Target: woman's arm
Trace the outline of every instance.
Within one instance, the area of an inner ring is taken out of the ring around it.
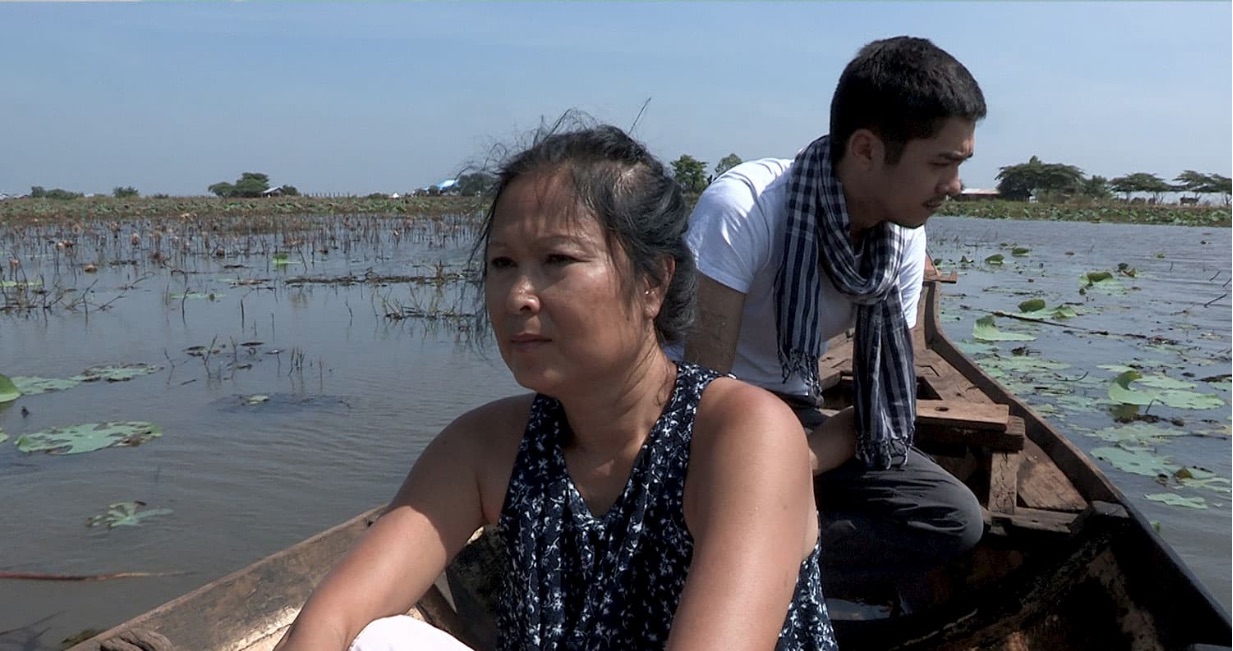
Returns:
[[[482,454],[476,435],[491,418],[492,405],[465,415],[446,428],[422,453],[384,514],[376,521],[362,539],[317,587],[277,649],[281,651],[344,650],[367,624],[378,618],[405,613],[420,599],[448,563],[483,521],[479,471]]]
[[[793,595],[802,559],[813,549],[817,531],[809,448],[794,415],[778,398],[762,390],[727,378],[717,378],[703,395],[695,427],[685,497],[685,521],[695,541],[692,564],[673,623],[667,649],[698,649],[773,650]]]

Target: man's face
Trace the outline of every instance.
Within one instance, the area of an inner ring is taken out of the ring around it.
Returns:
[[[907,141],[902,156],[896,164],[890,165],[881,160],[875,165],[874,175],[880,211],[886,220],[910,228],[920,227],[941,205],[947,196],[958,194],[962,188],[958,167],[973,155],[975,123],[961,118],[948,118],[934,137],[926,139],[915,139]]]

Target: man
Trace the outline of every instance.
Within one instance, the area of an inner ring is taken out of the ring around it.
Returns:
[[[900,585],[974,546],[983,532],[980,506],[972,492],[912,446],[915,415],[915,379],[910,331],[915,322],[926,256],[924,223],[946,198],[960,192],[959,165],[972,156],[975,124],[987,114],[982,90],[962,64],[924,38],[896,37],[867,44],[843,71],[831,102],[830,134],[813,142],[792,160],[767,159],[741,164],[720,177],[702,194],[691,217],[687,240],[696,255],[699,273],[699,320],[685,346],[684,357],[776,392],[793,407],[807,430],[819,480],[823,528],[823,569],[828,588],[843,592],[885,581]],[[845,331],[854,322],[855,405],[828,420],[817,410],[818,362],[828,339]]]

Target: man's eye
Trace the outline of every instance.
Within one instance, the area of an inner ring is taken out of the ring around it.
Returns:
[[[489,268],[496,269],[503,269],[513,267],[514,265],[513,261],[507,257],[497,257],[490,260],[488,263]]]

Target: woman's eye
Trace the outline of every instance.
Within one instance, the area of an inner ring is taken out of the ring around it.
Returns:
[[[565,264],[576,261],[576,258],[566,254],[556,253],[546,255],[545,262],[548,264]]]
[[[505,257],[496,257],[487,262],[490,269],[503,269],[510,268],[514,266],[512,259]]]

